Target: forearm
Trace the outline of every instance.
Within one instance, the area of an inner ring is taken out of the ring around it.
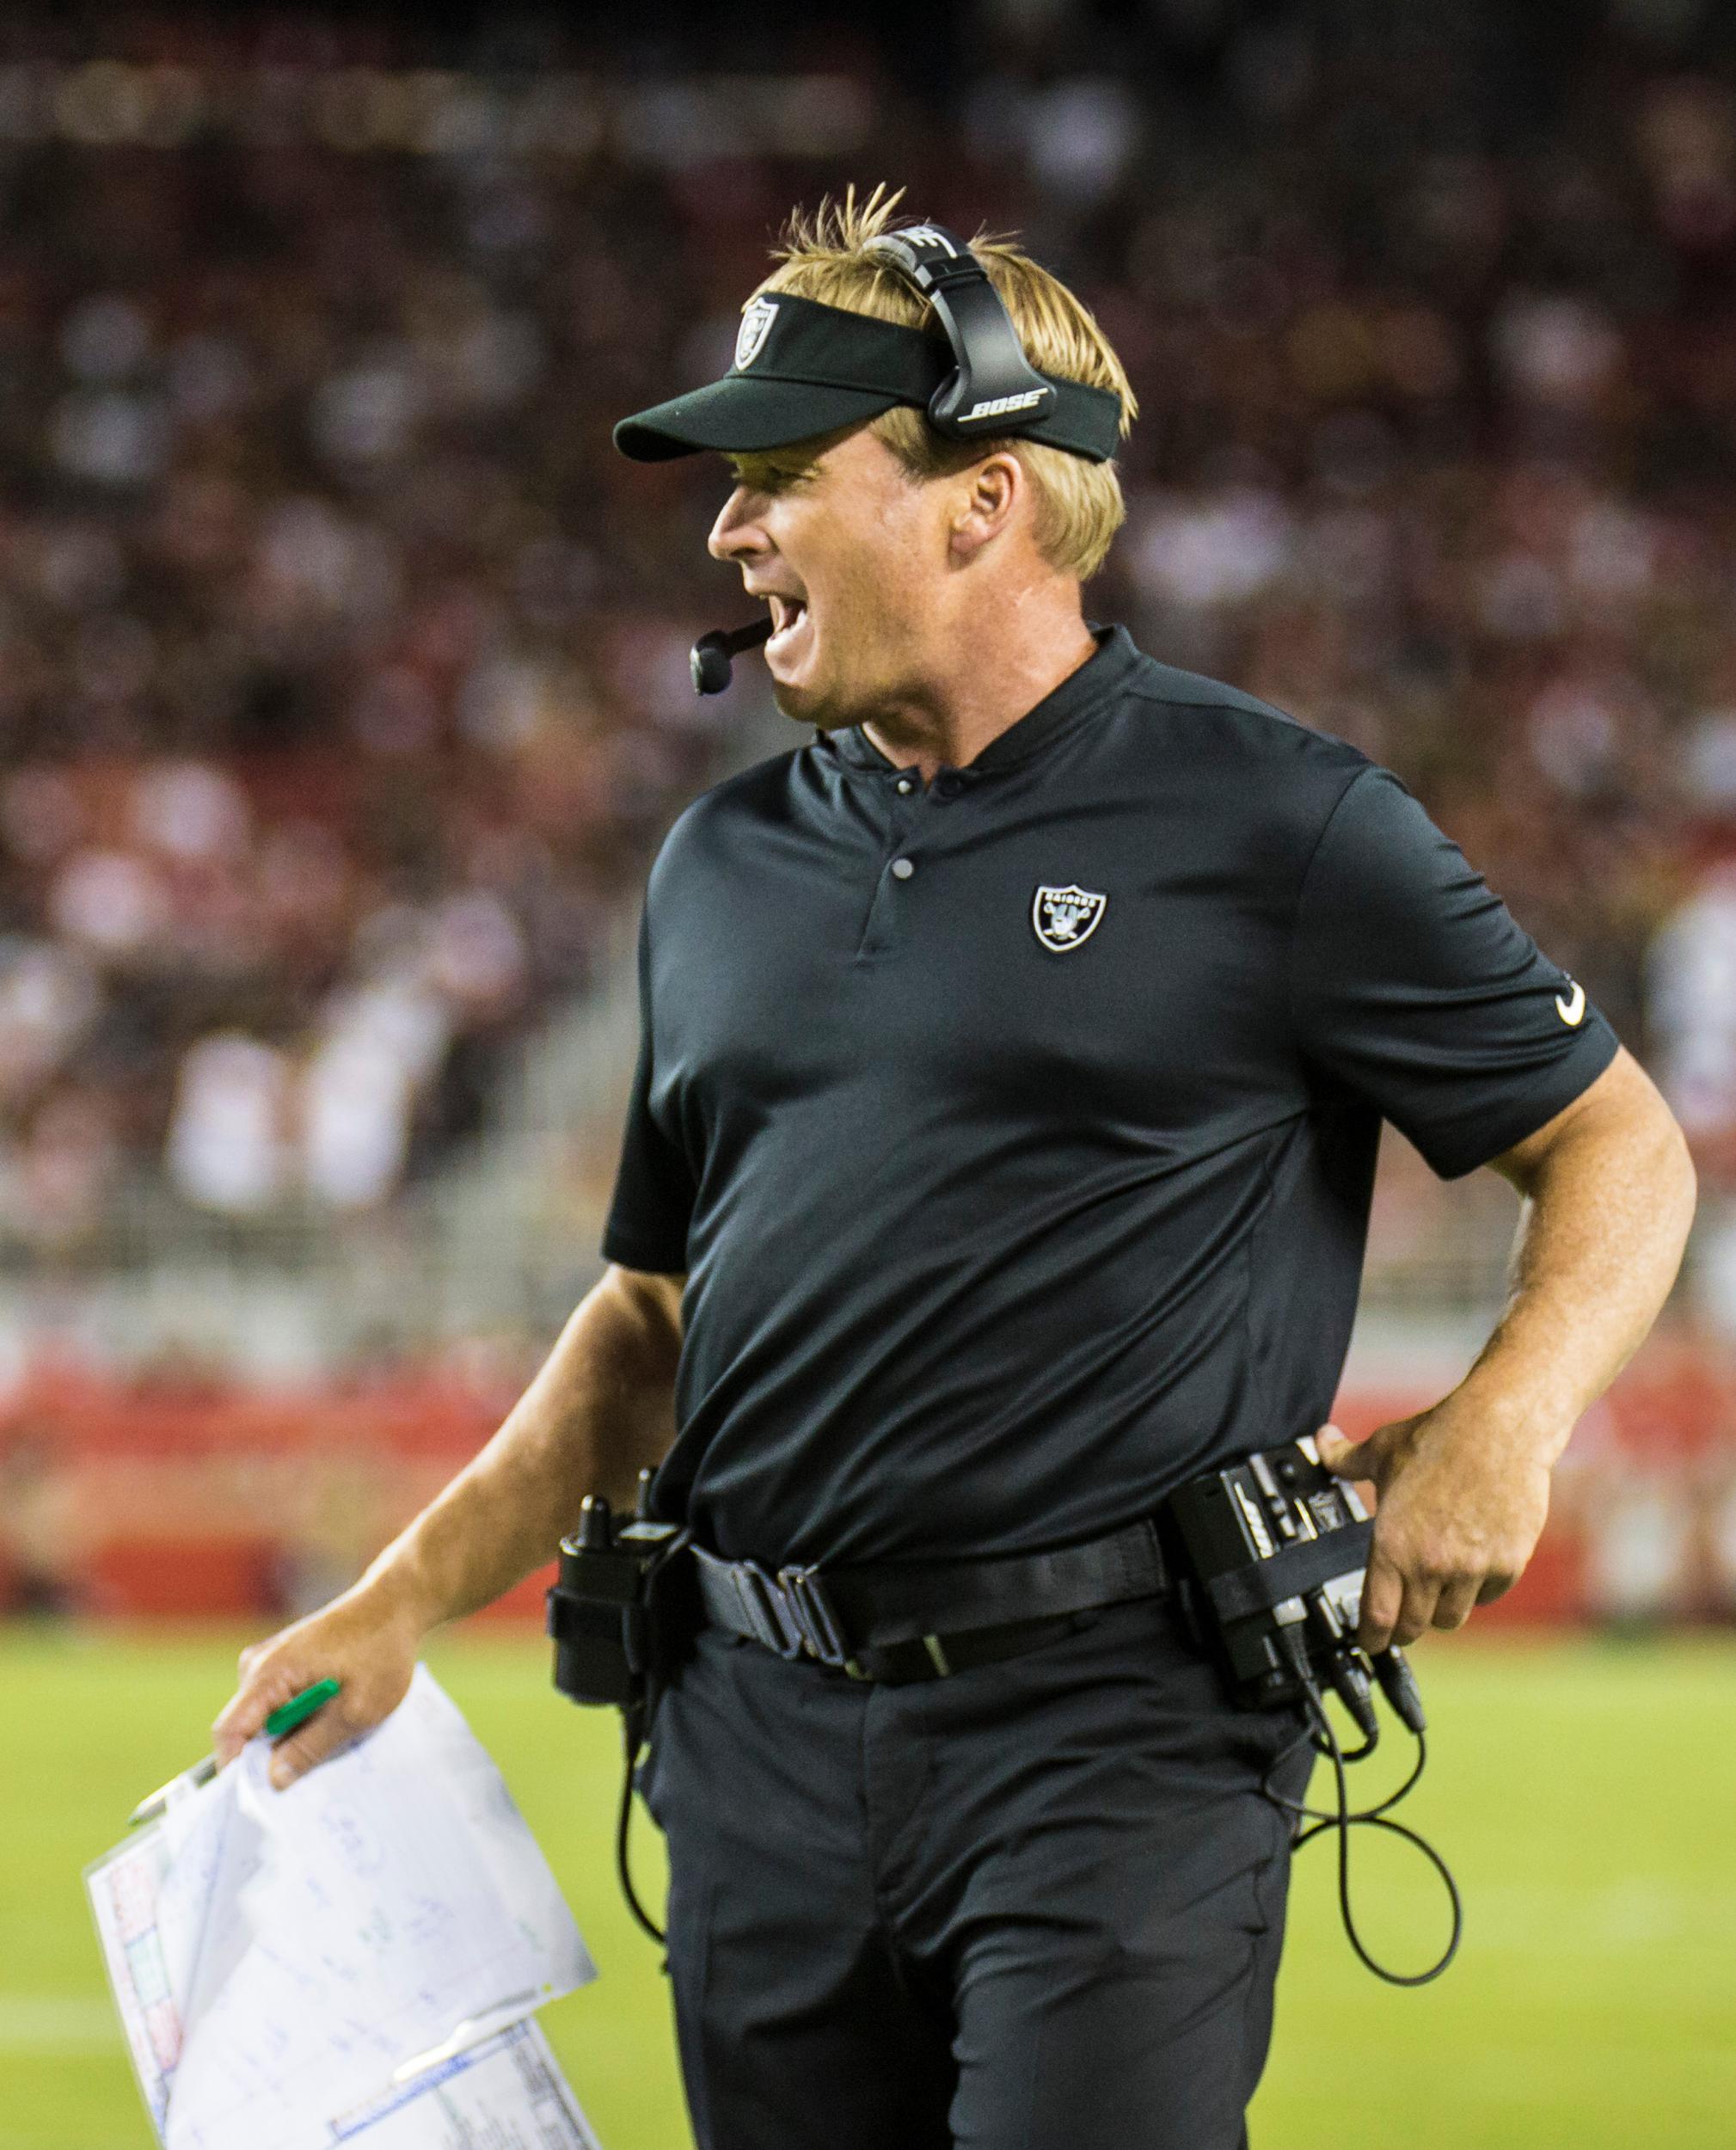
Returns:
[[[630,1499],[639,1471],[660,1460],[673,1434],[672,1379],[679,1339],[668,1308],[612,1271],[581,1302],[536,1378],[489,1442],[377,1558],[356,1589],[401,1600],[424,1629],[486,1606],[554,1556],[587,1492],[604,1494],[619,1505]]]
[[[1695,1176],[1679,1129],[1644,1073],[1624,1051],[1577,1103],[1495,1162],[1524,1199],[1512,1290],[1502,1318],[1466,1378],[1432,1409],[1381,1428],[1359,1445],[1332,1426],[1320,1429],[1322,1459],[1341,1477],[1374,1481],[1380,1496],[1362,1601],[1359,1638],[1370,1650],[1413,1641],[1428,1626],[1451,1630],[1511,1585],[1530,1560],[1548,1516],[1550,1473],[1578,1419],[1641,1342],[1676,1277],[1694,1209]]]
[[[1525,1188],[1510,1294],[1502,1318],[1455,1396],[1462,1416],[1482,1420],[1502,1439],[1524,1440],[1545,1464],[1555,1461],[1583,1411],[1606,1389],[1647,1333],[1677,1275],[1695,1207],[1695,1177],[1685,1145],[1668,1115],[1659,1115],[1639,1136],[1615,1142],[1596,1121],[1568,1129],[1537,1164]]]

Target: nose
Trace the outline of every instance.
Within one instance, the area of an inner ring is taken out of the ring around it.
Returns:
[[[748,488],[738,485],[726,501],[713,525],[708,539],[708,551],[719,561],[742,561],[770,550],[770,541],[763,527],[756,521],[754,513],[758,497]]]

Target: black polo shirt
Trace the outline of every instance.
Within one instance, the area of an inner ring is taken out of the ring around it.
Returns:
[[[631,1268],[686,1275],[675,1443],[657,1479],[656,1505],[728,1557],[836,1563],[1021,1551],[1109,1531],[1216,1462],[1314,1428],[1334,1398],[1358,1296],[1380,1120],[1393,1121],[1443,1176],[1460,1176],[1533,1133],[1608,1065],[1617,1041],[1388,771],[1234,688],[1152,661],[1117,628],[1087,663],[976,757],[923,784],[852,728],[762,763],[702,796],[675,822],[651,871],[641,943],[642,1042],[604,1254]]]

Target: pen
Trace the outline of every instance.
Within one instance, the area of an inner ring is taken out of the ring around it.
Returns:
[[[318,1680],[273,1711],[264,1720],[263,1731],[275,1738],[293,1731],[340,1692],[341,1681],[329,1677]],[[181,1786],[190,1792],[201,1787],[217,1774],[218,1765],[214,1757],[207,1757],[144,1799],[129,1815],[128,1828],[140,1827],[162,1816]]]

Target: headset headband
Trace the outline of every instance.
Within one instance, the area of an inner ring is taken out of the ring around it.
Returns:
[[[928,420],[943,436],[966,439],[1007,433],[1009,417],[1029,424],[1053,411],[1057,390],[1030,366],[1004,304],[982,264],[968,247],[942,228],[929,223],[886,234],[868,243],[865,251],[883,261],[933,307],[951,346],[955,371],[935,392],[927,407]]]

